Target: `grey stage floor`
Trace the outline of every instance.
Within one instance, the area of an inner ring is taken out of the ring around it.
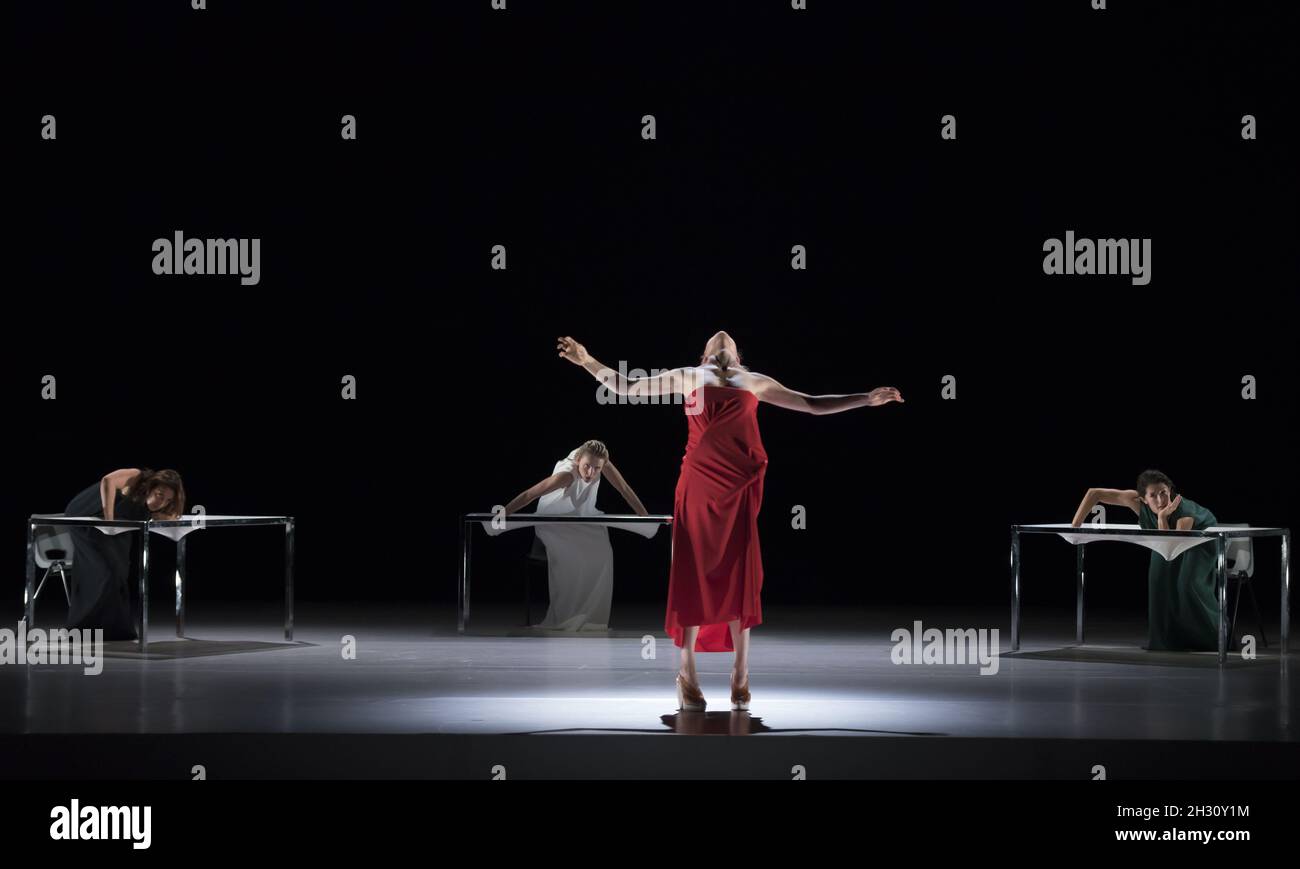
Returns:
[[[371,750],[382,736],[443,737],[444,762],[411,765],[409,745],[391,759],[397,774],[457,774],[456,762],[476,757],[474,737],[510,737],[522,762],[538,760],[540,735],[631,737],[644,749],[652,736],[711,735],[817,738],[818,753],[843,774],[1067,776],[1104,759],[1106,744],[1136,776],[1298,775],[1296,667],[1280,662],[1275,645],[1252,662],[1234,658],[1220,668],[1214,654],[1143,652],[1144,622],[1094,614],[1087,645],[1074,647],[1072,618],[1026,610],[1021,652],[1010,653],[1006,611],[934,610],[847,611],[768,608],[753,637],[750,666],[752,705],[748,713],[730,713],[727,694],[730,654],[700,654],[701,685],[710,704],[707,713],[677,713],[673,684],[678,651],[658,627],[658,611],[622,612],[614,636],[553,637],[505,636],[514,613],[476,612],[472,635],[458,635],[450,608],[303,604],[299,606],[295,643],[284,643],[274,607],[208,607],[179,642],[160,612],[152,623],[157,645],[144,657],[130,644],[109,644],[102,673],[92,676],[75,666],[0,666],[0,752],[9,753],[6,775],[40,776],[45,762],[53,775],[76,775],[68,757],[115,738],[158,748],[157,735],[176,736],[191,750],[248,758],[252,737],[262,737],[260,771],[287,776],[330,775],[323,753]],[[927,627],[999,627],[1002,651],[994,674],[980,675],[979,665],[893,664],[890,633],[918,619]],[[636,748],[616,750],[606,741],[612,765],[596,772],[668,775],[666,743],[646,753],[639,768]],[[299,771],[289,757],[317,737],[310,768]],[[359,774],[390,768],[376,756]],[[751,750],[731,746],[736,764]]]

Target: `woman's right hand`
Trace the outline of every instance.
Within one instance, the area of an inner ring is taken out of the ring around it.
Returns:
[[[557,338],[557,348],[559,356],[579,366],[583,366],[592,359],[583,346],[572,338],[567,336]]]

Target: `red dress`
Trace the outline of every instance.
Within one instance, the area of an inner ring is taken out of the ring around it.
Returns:
[[[670,574],[665,628],[677,647],[683,645],[685,626],[700,625],[695,652],[734,651],[728,622],[740,618],[742,630],[761,623],[760,591],[763,577],[757,525],[768,458],[760,439],[756,416],[758,401],[753,392],[729,387],[703,386],[687,397],[688,438],[675,493]]]

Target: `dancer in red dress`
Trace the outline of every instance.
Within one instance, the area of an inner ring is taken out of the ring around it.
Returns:
[[[677,681],[679,709],[701,711],[706,707],[696,673],[695,652],[735,651],[731,683],[732,709],[746,710],[750,701],[747,666],[750,628],[762,622],[760,597],[763,575],[757,526],[768,459],[759,434],[756,413],[758,402],[819,415],[902,400],[899,390],[884,386],[865,394],[811,395],[788,389],[770,377],[743,368],[734,339],[721,330],[708,340],[699,365],[674,369],[650,377],[629,378],[602,365],[571,337],[558,338],[559,356],[585,368],[613,392],[652,400],[684,394],[689,435],[674,498],[671,564],[665,629],[683,651]]]

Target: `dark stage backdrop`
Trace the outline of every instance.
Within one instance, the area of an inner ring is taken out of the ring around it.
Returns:
[[[4,136],[10,154],[3,380],[7,462],[0,513],[7,594],[20,600],[24,516],[59,510],[76,491],[118,466],[176,467],[209,513],[290,513],[297,517],[300,598],[454,601],[457,515],[506,502],[585,438],[601,438],[651,512],[669,512],[686,430],[681,407],[599,405],[593,379],[555,356],[554,337],[572,334],[603,362],[650,369],[693,363],[711,332],[729,330],[750,366],[808,393],[900,388],[907,402],[820,418],[760,407],[770,464],[761,524],[768,603],[1006,603],[1009,524],[1069,520],[1087,486],[1127,487],[1153,466],[1224,521],[1295,526],[1297,213],[1294,3],[1056,3],[818,2],[796,14],[787,2],[533,2],[359,3],[213,2],[201,13],[185,3],[47,3],[13,7]],[[192,550],[196,596],[275,599],[279,593],[279,536],[268,528],[209,532]],[[181,230],[187,237],[261,238],[261,281],[242,287],[235,276],[154,276],[151,243]],[[1042,244],[1069,231],[1083,238],[1151,238],[1151,278],[1045,276]],[[667,534],[616,542],[617,601],[663,601],[669,551]],[[1146,549],[1091,547],[1093,602],[1144,611]],[[1027,603],[1071,605],[1073,550],[1059,539],[1026,541]],[[515,599],[528,541],[522,532],[479,545],[479,599]],[[1264,606],[1276,608],[1276,546],[1259,550]],[[806,246],[807,270],[791,270],[791,246]],[[956,116],[957,139],[940,139],[942,115]],[[44,114],[57,117],[57,140],[39,137]],[[1257,117],[1258,139],[1242,140],[1242,115]],[[340,138],[342,115],[356,116],[357,139]],[[505,245],[508,269],[491,269],[493,245]],[[57,399],[41,398],[43,376],[56,377]],[[357,378],[356,400],[339,397],[347,375]],[[613,490],[601,492],[605,511],[624,509]],[[807,529],[790,527],[795,506],[806,508]],[[656,139],[641,138],[646,114],[655,115]],[[944,377],[955,378],[956,399],[941,398]]]

